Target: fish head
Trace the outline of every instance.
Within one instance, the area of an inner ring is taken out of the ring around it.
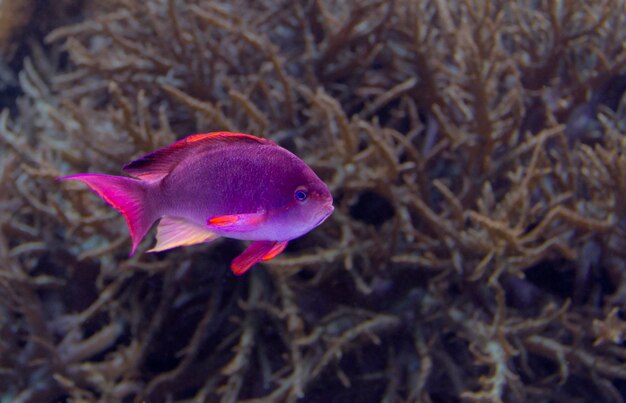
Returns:
[[[333,198],[326,184],[319,180],[304,185],[298,186],[294,189],[294,212],[305,222],[314,228],[319,225],[327,218],[331,215],[334,210],[333,203]]]
[[[273,212],[272,219],[281,234],[280,238],[291,239],[301,236],[318,226],[328,218],[334,210],[332,194],[326,184],[307,166],[301,172],[288,180],[280,187],[280,196],[281,200],[280,207]]]

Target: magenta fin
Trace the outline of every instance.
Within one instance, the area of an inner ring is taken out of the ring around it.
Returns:
[[[87,185],[105,201],[113,207],[120,211],[126,220],[132,242],[132,247],[131,256],[133,255],[138,245],[156,219],[147,207],[145,198],[146,190],[141,181],[135,179],[123,177],[98,174],[77,174],[60,178],[60,180],[66,180],[68,179],[81,181]]]
[[[189,136],[181,140],[166,147],[148,154],[124,166],[123,170],[131,176],[145,180],[158,180],[168,175],[178,163],[186,158],[193,153],[201,152],[226,143],[231,143],[241,141],[262,144],[275,145],[273,142],[247,134],[226,132],[213,132],[215,133],[200,134]]]
[[[207,220],[207,227],[216,231],[233,232],[247,232],[255,229],[266,220],[266,215],[263,213],[254,213],[252,214],[242,214],[219,216],[212,217]]]
[[[146,252],[157,252],[181,246],[186,246],[206,242],[211,242],[220,236],[208,230],[203,226],[195,224],[183,218],[168,216],[163,216],[157,228],[157,245]]]
[[[262,259],[262,261],[268,261],[272,259],[284,251],[288,243],[288,241],[283,241],[285,242],[279,242],[275,244],[272,248]]]
[[[231,264],[231,269],[235,275],[242,275],[258,262],[270,260],[282,252],[285,248],[288,242],[286,241],[282,242],[274,241],[255,241],[240,255],[233,260]]]

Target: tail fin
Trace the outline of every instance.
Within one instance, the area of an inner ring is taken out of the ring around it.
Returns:
[[[98,174],[77,174],[60,178],[58,179],[63,180],[70,179],[81,181],[87,185],[105,201],[122,213],[126,220],[132,241],[132,250],[130,255],[132,256],[140,242],[157,218],[148,202],[146,195],[148,191],[145,182],[131,178]]]

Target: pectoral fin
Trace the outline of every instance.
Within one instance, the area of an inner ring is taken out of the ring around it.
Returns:
[[[235,258],[231,264],[231,269],[235,275],[242,275],[255,264],[261,261],[266,261],[272,259],[283,251],[287,245],[287,241],[282,242],[272,241],[255,241],[240,255]]]
[[[264,213],[253,213],[251,214],[245,214],[227,215],[211,217],[207,221],[208,228],[216,231],[237,232],[247,232],[255,229],[264,222],[266,217]]]
[[[191,222],[183,218],[168,216],[163,216],[157,228],[157,242],[156,246],[147,252],[157,252],[181,246],[186,246],[206,242],[210,242],[220,236],[204,227]]]

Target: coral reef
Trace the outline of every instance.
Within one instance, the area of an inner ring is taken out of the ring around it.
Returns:
[[[76,17],[62,19],[40,38],[33,38],[19,68],[20,96],[0,116],[0,400],[5,401],[336,401],[557,401],[624,401],[626,396],[626,155],[626,3],[622,0],[574,1],[310,0],[292,1],[116,0],[81,4]],[[81,186],[53,181],[56,176],[78,172],[119,173],[123,163],[189,134],[221,130],[248,132],[269,138],[303,157],[330,186],[338,208],[324,225],[290,245],[283,256],[239,279],[229,274],[228,263],[244,246],[229,240],[162,253],[128,255],[130,242],[122,217]]]

